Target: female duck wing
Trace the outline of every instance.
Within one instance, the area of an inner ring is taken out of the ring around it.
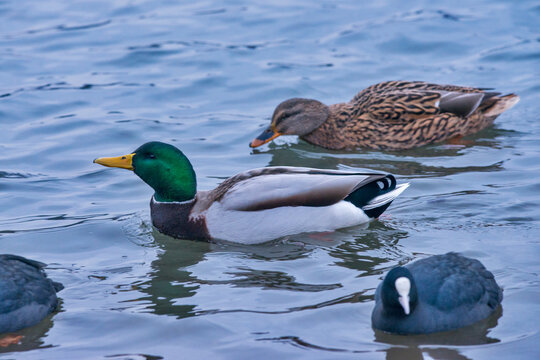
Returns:
[[[441,97],[438,103],[439,109],[443,112],[449,112],[464,117],[471,115],[478,107],[488,99],[492,97],[501,94],[496,92],[482,93],[481,92],[475,93],[449,92],[441,92]]]
[[[364,101],[371,96],[379,94],[389,94],[395,92],[408,92],[423,91],[446,92],[469,93],[481,93],[487,90],[493,90],[490,88],[477,88],[454,85],[445,85],[429,83],[422,81],[387,81],[372,85],[359,92],[351,101],[351,103],[356,103]]]
[[[349,195],[365,185],[381,180],[383,188],[393,185],[395,189],[395,180],[392,175],[373,173],[361,173],[341,171],[291,167],[267,167],[269,168],[255,169],[237,175],[227,180],[215,189],[215,200],[221,202],[224,207],[231,210],[246,211],[254,211],[289,206],[329,206],[347,198]],[[375,195],[366,201],[372,200]]]
[[[485,92],[481,89],[450,85],[441,85],[422,82],[390,81],[371,86],[356,95],[351,102],[360,106],[372,119],[385,120],[411,121],[420,118],[446,112],[463,117],[471,115],[478,107],[489,99],[500,94],[496,92]]]
[[[469,93],[438,91],[409,91],[407,92],[395,92],[383,94],[375,94],[371,96],[368,101],[362,104],[363,112],[373,120],[382,120],[398,122],[408,122],[428,117],[432,117],[442,113],[448,113],[462,117],[466,117],[473,113],[482,103],[482,102],[497,93],[489,93],[489,95],[482,93]]]

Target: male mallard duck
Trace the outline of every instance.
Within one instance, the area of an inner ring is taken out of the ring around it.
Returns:
[[[250,147],[257,147],[270,141],[281,135],[297,135],[307,142],[329,149],[350,149],[360,147],[374,149],[399,150],[416,147],[474,133],[492,124],[496,117],[519,102],[519,96],[512,94],[501,96],[495,92],[487,92],[483,89],[448,85],[440,85],[417,81],[388,81],[371,86],[360,92],[349,102],[327,106],[316,100],[296,98],[287,100],[278,105],[273,114],[270,126],[251,142]]]
[[[405,334],[422,334],[452,330],[469,325],[486,318],[496,310],[502,300],[502,291],[497,284],[492,273],[487,270],[478,260],[468,258],[455,253],[448,253],[443,255],[432,256],[415,262],[404,267],[398,267],[391,270],[377,289],[375,297],[376,304],[372,314],[372,325],[376,329],[392,333]]]
[[[152,223],[161,233],[178,238],[207,239],[214,238],[248,244],[259,243],[297,233],[313,231],[326,231],[361,224],[379,216],[409,184],[397,185],[393,175],[378,173],[362,173],[293,167],[270,167],[246,171],[226,180],[213,190],[196,192],[196,177],[192,165],[185,155],[174,146],[159,142],[148,142],[128,155],[110,158],[98,158],[93,162],[106,166],[123,168],[131,170],[155,190],[150,205]]]
[[[37,323],[50,313],[56,309],[58,303],[56,293],[64,287],[61,284],[48,279],[43,270],[45,264],[19,256],[5,254],[0,256],[0,333],[13,332]]]

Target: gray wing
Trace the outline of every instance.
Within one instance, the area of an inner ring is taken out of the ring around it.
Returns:
[[[247,171],[227,180],[215,190],[216,194],[215,200],[220,201],[224,207],[231,210],[246,211],[253,211],[286,206],[328,206],[336,203],[344,199],[352,192],[366,184],[385,178],[387,174],[353,172],[290,167],[270,167]]]
[[[442,92],[438,105],[441,111],[453,113],[459,116],[466,117],[472,114],[483,102],[492,97],[501,94],[496,92],[482,93],[472,93],[450,92]]]

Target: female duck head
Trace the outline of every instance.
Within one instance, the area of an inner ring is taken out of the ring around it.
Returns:
[[[329,115],[329,108],[325,105],[317,100],[297,98],[293,98],[282,102],[276,108],[273,114],[270,126],[263,131],[259,136],[250,143],[250,147],[258,147],[272,140],[281,135],[294,135],[303,136],[312,132],[323,124],[327,119]]]
[[[196,177],[192,165],[185,155],[178,149],[171,145],[160,142],[148,142],[136,149],[133,153],[119,157],[94,159],[94,162],[105,166],[123,168],[132,170],[145,182],[155,190],[154,198],[158,201],[168,202],[177,201],[185,201],[193,199],[196,193]]]
[[[413,312],[417,304],[417,290],[414,279],[408,269],[404,267],[398,267],[391,270],[386,276],[382,284],[381,295],[384,311],[394,315],[405,316]]]

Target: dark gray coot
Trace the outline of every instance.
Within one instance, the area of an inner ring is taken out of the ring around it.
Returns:
[[[29,326],[35,325],[50,313],[56,309],[58,302],[56,293],[63,288],[62,284],[49,280],[43,270],[45,264],[19,256],[5,254],[0,256],[0,333],[11,332],[16,331]]]
[[[486,318],[495,311],[502,300],[502,290],[497,284],[492,273],[487,270],[478,260],[465,257],[453,252],[442,255],[437,255],[416,261],[403,267],[397,267],[388,272],[383,282],[378,286],[375,296],[376,303],[372,315],[372,328],[391,333],[402,334],[422,334],[452,330],[469,325]]]

